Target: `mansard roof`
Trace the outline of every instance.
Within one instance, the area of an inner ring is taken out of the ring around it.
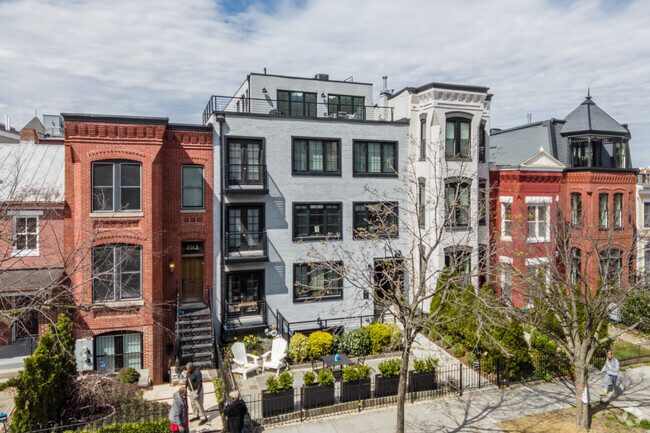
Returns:
[[[565,118],[565,123],[560,132],[563,137],[575,135],[606,135],[626,137],[630,132],[595,104],[589,94],[582,103]]]

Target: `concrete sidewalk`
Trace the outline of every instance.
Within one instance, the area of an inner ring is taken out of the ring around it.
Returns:
[[[576,395],[573,382],[554,382],[532,386],[524,385],[505,390],[490,389],[470,392],[466,392],[462,397],[408,404],[406,408],[406,432],[500,432],[497,423],[530,415],[566,408],[575,405]],[[373,432],[386,433],[395,431],[396,407],[371,410],[312,421],[265,429],[274,433],[300,433],[317,432],[330,433]],[[611,404],[631,412],[636,411],[641,417],[650,420],[650,367],[637,367],[623,372],[619,382],[620,391],[619,396],[612,399]],[[593,374],[589,381],[592,402],[597,402],[602,388],[602,375]]]

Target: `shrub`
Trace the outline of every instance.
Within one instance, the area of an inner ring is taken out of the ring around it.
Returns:
[[[370,367],[365,365],[359,364],[356,368],[359,380],[360,379],[365,379],[369,377],[370,375]]]
[[[372,345],[372,353],[380,353],[384,351],[386,347],[390,346],[391,340],[391,332],[386,326],[381,323],[375,323],[365,327],[370,333]]]
[[[278,380],[274,376],[270,376],[266,381],[266,385],[268,393],[277,393],[280,391],[279,384]]]
[[[287,390],[291,388],[293,383],[293,375],[287,372],[284,372],[278,376],[278,384],[280,389],[283,390]]]
[[[318,381],[320,385],[328,386],[332,384],[334,380],[334,376],[332,371],[328,369],[321,369],[318,374]]]
[[[391,334],[391,338],[389,346],[392,348],[400,347],[402,343],[402,338],[403,338],[401,330],[396,323],[388,323],[384,325],[389,329]]]
[[[456,343],[453,347],[452,352],[454,356],[458,357],[462,357],[465,353],[465,349],[461,343]]]
[[[644,292],[638,292],[629,296],[624,302],[622,307],[621,318],[624,325],[630,326],[639,321],[642,321],[638,327],[639,330],[645,333],[650,333],[650,293]]]
[[[225,387],[223,381],[220,377],[215,377],[213,380],[215,392],[215,395],[218,403],[221,404],[225,401]]]
[[[387,360],[381,362],[378,366],[379,371],[382,377],[387,377],[398,376],[400,372],[400,359],[391,359]]]
[[[474,362],[477,361],[477,357],[476,356],[473,352],[469,352],[467,355],[467,363],[471,365],[473,365]]]
[[[134,368],[130,367],[124,367],[119,370],[118,377],[121,383],[128,384],[135,383],[139,378],[139,374]]]
[[[309,357],[310,353],[310,340],[304,335],[300,333],[295,333],[291,338],[289,345],[289,355],[291,359],[295,362],[301,362],[305,360]]]
[[[356,329],[346,334],[342,341],[342,347],[344,352],[351,356],[364,356],[370,353],[372,349],[372,342],[370,332],[364,328]]]
[[[438,364],[439,360],[431,357],[425,357],[427,358],[418,359],[418,358],[414,359],[414,369],[416,373],[429,372],[433,372]]]
[[[94,431],[93,433],[169,433],[169,421],[166,419],[156,422],[151,422],[114,424],[106,426]],[[62,433],[91,433],[87,430],[78,431],[67,430]]]
[[[305,385],[307,386],[311,386],[315,384],[315,382],[316,376],[314,372],[310,371],[304,374],[303,380]]]
[[[356,367],[352,365],[343,368],[342,373],[342,377],[344,381],[354,381],[358,379],[359,379],[358,371]]]
[[[320,331],[316,331],[309,336],[309,342],[310,346],[309,350],[309,354],[311,358],[317,360],[321,358],[321,356],[329,354],[333,342],[333,338],[331,334],[327,332]]]
[[[344,353],[345,353],[345,350],[343,344],[344,337],[339,334],[335,334],[337,335],[333,335],[333,340],[332,345],[330,351],[331,354]]]

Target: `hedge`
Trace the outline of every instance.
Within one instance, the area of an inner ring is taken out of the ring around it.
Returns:
[[[94,431],[92,433],[169,433],[170,429],[169,421],[166,419],[158,422],[151,422],[135,423],[113,424]],[[63,433],[90,433],[92,432],[87,430],[79,431],[67,430]]]

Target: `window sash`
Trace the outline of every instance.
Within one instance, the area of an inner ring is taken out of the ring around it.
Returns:
[[[420,159],[422,160],[426,159],[426,153],[427,139],[426,134],[427,130],[426,125],[426,119],[421,119],[420,128]]]
[[[623,194],[617,192],[614,196],[614,226],[620,229],[623,225],[622,212],[622,206]]]
[[[293,142],[293,157],[294,165],[293,169],[294,173],[340,173],[339,166],[339,145],[338,141],[332,140],[315,140],[295,139]]]
[[[204,166],[182,166],[182,208],[204,208]]]
[[[34,251],[38,251],[39,219],[37,216],[14,216],[14,237],[13,252]]]
[[[645,204],[644,202],[644,227],[649,228],[650,228],[650,202],[646,202]]]
[[[120,245],[111,244],[94,247],[92,251],[93,293],[93,302],[117,301],[129,299],[138,299],[142,297],[142,247],[134,245]]]
[[[105,162],[100,161],[92,163],[92,212],[127,212],[140,211],[142,207],[141,202],[142,167],[140,163],[130,161],[116,162]]]
[[[357,96],[337,95],[329,95],[328,96],[328,115],[335,115],[341,112],[349,114],[354,114],[354,119],[363,120],[365,117],[365,98]]]
[[[365,174],[369,175],[378,174],[397,174],[398,170],[397,163],[397,143],[361,142],[355,142],[353,160],[355,174]]]
[[[528,239],[547,239],[548,219],[549,214],[547,205],[528,205]]]
[[[451,119],[446,121],[446,158],[470,158],[470,128],[471,122],[467,119]]]
[[[316,117],[316,93],[289,91],[285,91],[277,90],[278,107],[279,111],[286,115],[302,117]]]
[[[571,193],[571,224],[576,227],[580,227],[582,224],[582,193]]]
[[[608,219],[608,194],[602,192],[599,196],[599,228],[607,228],[609,224]]]
[[[319,238],[328,237],[338,239],[341,237],[341,217],[340,204],[294,204],[294,210],[293,214],[294,220],[294,239],[305,238]]]
[[[334,270],[321,269],[311,264],[296,264],[294,267],[294,300],[304,299],[343,298],[342,279]]]
[[[505,203],[501,202],[502,210],[502,236],[507,237],[511,237],[512,229],[512,203]]]
[[[458,182],[448,183],[445,189],[445,216],[446,224],[451,227],[468,227],[470,222],[470,184]]]
[[[393,238],[398,237],[399,233],[398,224],[398,202],[376,202],[374,203],[355,203],[353,211],[353,234],[355,239],[372,238],[372,237],[383,238]]]

